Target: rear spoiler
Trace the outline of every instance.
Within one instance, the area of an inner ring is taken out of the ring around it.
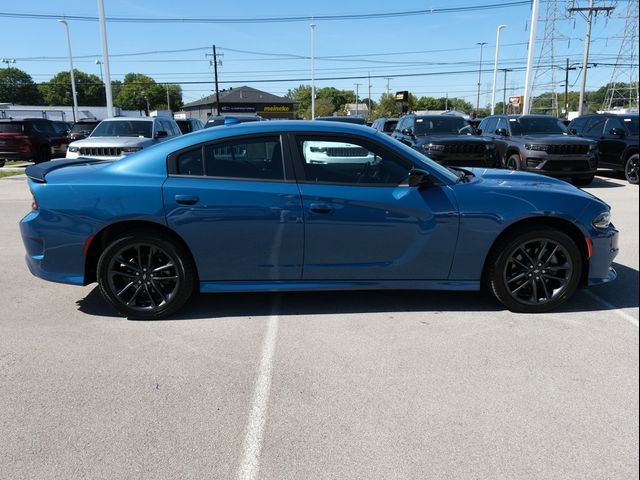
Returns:
[[[101,163],[112,162],[112,160],[85,158],[80,157],[76,159],[70,159],[49,161],[27,167],[25,171],[26,176],[38,183],[46,183],[45,177],[48,173],[68,166],[81,165],[85,165]]]

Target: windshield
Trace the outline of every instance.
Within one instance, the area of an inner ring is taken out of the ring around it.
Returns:
[[[149,121],[123,120],[118,120],[114,121],[103,121],[97,126],[90,136],[93,137],[139,137],[152,138],[152,127],[153,123]]]
[[[0,133],[22,133],[22,123],[0,123]]]
[[[568,134],[568,128],[559,120],[556,118],[539,116],[541,117],[531,117],[511,118],[509,119],[512,135],[516,136],[531,135],[538,135],[542,134],[549,135],[564,135]]]
[[[631,135],[638,136],[639,134],[639,117],[624,117],[623,121],[630,134]]]
[[[460,134],[461,130],[468,126],[467,122],[462,117],[443,117],[416,118],[416,135],[450,134],[456,135]]]

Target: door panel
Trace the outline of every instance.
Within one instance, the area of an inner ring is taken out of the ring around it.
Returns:
[[[458,229],[458,214],[446,187],[430,187],[422,190],[405,186],[374,187],[360,186],[315,184],[300,184],[305,216],[305,259],[303,275],[304,280],[357,280],[368,279],[389,280],[412,279],[447,279],[455,248]]]

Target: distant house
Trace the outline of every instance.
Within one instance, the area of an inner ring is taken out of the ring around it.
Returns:
[[[346,115],[351,116],[356,116],[364,118],[368,118],[369,114],[368,105],[365,103],[351,103],[345,105]]]
[[[210,115],[255,114],[267,119],[295,119],[295,102],[290,99],[281,97],[246,86],[221,90],[219,94],[220,105],[217,105],[215,93],[194,102],[188,103],[183,106],[183,112],[187,118],[198,118],[205,122]]]

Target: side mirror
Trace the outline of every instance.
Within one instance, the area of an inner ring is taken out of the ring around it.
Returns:
[[[624,130],[620,128],[613,128],[609,130],[609,134],[615,136],[624,137],[625,135],[626,134]]]
[[[508,134],[507,129],[503,128],[500,128],[495,131],[495,133],[496,135],[501,136],[508,136]]]
[[[475,134],[478,135],[482,135],[482,129],[477,128],[479,129],[475,129]]]
[[[411,187],[415,187],[419,188],[428,186],[433,184],[430,173],[422,169],[414,168],[410,170],[408,180],[408,185]]]
[[[409,136],[413,136],[413,133],[411,128],[406,128],[401,131],[401,133],[404,135]]]
[[[162,130],[156,132],[155,137],[157,139],[164,138],[168,137],[168,133],[166,131]]]

